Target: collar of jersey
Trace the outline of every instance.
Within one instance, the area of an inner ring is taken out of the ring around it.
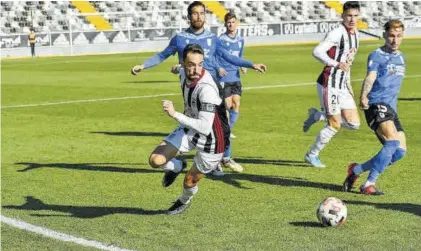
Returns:
[[[348,28],[342,23],[343,26],[347,32],[348,33],[352,35],[354,35],[356,32],[356,30],[353,30]]]
[[[236,42],[241,40],[241,38],[238,34],[238,29],[235,35],[235,37],[231,37],[226,33],[223,34],[223,36],[221,36],[221,39],[229,42]]]
[[[194,88],[198,83],[204,76],[206,71],[204,70],[206,69],[202,69],[201,75],[200,75],[199,79],[194,82],[193,82],[189,85],[187,85],[189,89],[190,88]],[[187,82],[188,84],[188,81]]]
[[[215,36],[214,34],[204,29],[202,33],[198,34],[193,33],[190,28],[187,28],[187,29],[180,33],[178,33],[182,36],[193,39],[201,39]]]

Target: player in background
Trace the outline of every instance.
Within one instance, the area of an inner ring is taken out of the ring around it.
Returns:
[[[351,163],[348,169],[348,175],[343,185],[344,191],[350,191],[361,173],[370,170],[367,180],[360,188],[360,193],[371,195],[381,195],[385,194],[376,188],[376,182],[380,175],[390,165],[403,158],[406,153],[406,138],[397,113],[397,101],[401,86],[405,73],[405,56],[399,50],[403,37],[404,26],[402,22],[398,20],[389,20],[384,27],[384,35],[385,44],[371,53],[368,58],[367,69],[367,74],[364,80],[361,92],[360,101],[360,107],[364,110],[367,123],[374,132],[383,145],[380,151],[371,159],[361,164]]]
[[[357,29],[357,24],[359,19],[360,9],[359,3],[355,1],[348,1],[343,5],[342,24],[338,27],[328,33],[324,39],[313,51],[313,56],[325,65],[317,81],[317,89],[321,107],[320,112],[313,108],[309,109],[309,117],[304,123],[303,130],[307,131],[311,125],[320,120],[327,120],[327,124],[319,133],[315,141],[305,156],[305,160],[313,166],[322,168],[326,166],[320,161],[319,154],[321,151],[342,127],[353,130],[359,129],[360,125],[360,120],[357,108],[354,99],[353,89],[351,83],[350,68],[359,47],[359,35]]]
[[[261,72],[266,71],[266,66],[262,64],[254,64],[251,62],[232,55],[223,47],[219,38],[214,34],[204,29],[205,20],[206,18],[205,6],[202,2],[196,1],[188,5],[188,18],[190,22],[190,27],[187,29],[175,35],[171,40],[168,46],[161,52],[150,58],[142,64],[134,66],[131,71],[133,75],[135,75],[145,69],[147,69],[155,66],[162,62],[170,56],[178,52],[179,63],[182,64],[183,55],[183,51],[186,45],[195,43],[201,45],[205,53],[204,67],[215,79],[219,79],[218,72],[223,74],[223,69],[220,68],[215,61],[216,56],[224,58],[228,62],[234,65],[248,68],[252,68]]]
[[[224,95],[225,101],[229,115],[230,128],[233,128],[239,116],[240,103],[242,92],[242,86],[240,78],[240,71],[239,67],[231,64],[222,58],[218,57],[216,60],[220,66],[226,71],[226,74],[219,79],[219,81],[224,83]],[[243,58],[244,43],[244,39],[238,34],[237,30],[238,24],[236,16],[233,12],[229,12],[224,17],[226,32],[219,37],[222,42],[222,44],[230,54]],[[230,144],[223,157],[222,164],[224,167],[229,168],[235,172],[242,172],[243,168],[240,164],[236,163],[231,156],[232,148],[232,144]],[[219,165],[212,173],[213,175],[220,176],[224,175],[223,170],[221,165]],[[247,72],[246,68],[240,67],[243,74]],[[236,137],[231,133],[230,139]]]
[[[199,44],[188,44],[183,51],[183,69],[180,79],[184,103],[184,112],[182,113],[176,111],[172,102],[167,100],[163,100],[163,108],[166,113],[181,124],[152,152],[149,161],[150,165],[154,168],[160,168],[166,171],[163,180],[163,186],[168,187],[174,182],[176,178],[186,166],[186,162],[179,159],[175,158],[178,154],[188,152],[196,148],[196,152],[193,162],[192,168],[186,173],[184,181],[184,188],[182,194],[172,206],[168,210],[168,214],[178,214],[183,212],[190,206],[192,197],[198,192],[198,182],[203,178],[205,174],[214,170],[220,161],[229,141],[230,130],[224,102],[220,97],[219,90],[210,73],[203,68],[204,62],[204,51]]]

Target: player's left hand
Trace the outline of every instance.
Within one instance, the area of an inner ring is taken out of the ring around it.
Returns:
[[[172,101],[166,100],[162,100],[163,110],[171,117],[173,117],[175,113],[176,112],[173,104]]]
[[[224,68],[220,68],[219,67],[218,72],[221,78],[222,77],[227,75],[227,74],[226,70]]]
[[[252,66],[253,69],[258,71],[262,73],[266,72],[267,68],[264,64],[253,64],[253,68]]]
[[[241,67],[241,71],[243,74],[247,74],[247,68],[243,67]]]

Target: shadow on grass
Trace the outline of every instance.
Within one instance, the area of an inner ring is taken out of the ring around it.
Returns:
[[[284,160],[280,159],[276,160],[270,159],[264,159],[260,157],[246,157],[236,158],[234,157],[235,162],[242,164],[257,164],[274,165],[285,166],[306,167],[313,168],[311,165],[303,161],[295,160]],[[193,159],[194,155],[181,155],[180,158],[189,159]]]
[[[410,203],[379,203],[360,201],[346,200],[345,203],[349,204],[360,205],[373,206],[379,209],[392,210],[404,212],[413,214],[421,217],[421,205],[414,204]]]
[[[421,98],[398,98],[399,101],[421,101]]]
[[[69,217],[86,218],[95,218],[113,214],[124,214],[147,215],[157,215],[166,214],[167,210],[145,210],[140,208],[122,207],[110,207],[88,206],[59,205],[51,204],[46,204],[39,199],[31,196],[25,197],[26,201],[23,205],[18,206],[12,205],[6,205],[1,207],[4,209],[29,210],[37,211],[40,210],[47,210],[57,212],[66,213],[70,214]],[[30,214],[33,216],[43,217],[58,216],[68,216],[65,215],[39,214]]]
[[[324,189],[334,191],[342,191],[342,186],[335,184],[322,183],[318,182],[309,181],[305,179],[299,178],[295,178],[276,176],[267,176],[250,174],[242,173],[228,173],[223,176],[216,176],[208,175],[207,178],[214,180],[221,181],[229,185],[239,188],[244,188],[239,181],[248,181],[273,185],[285,186],[290,187],[308,187],[313,188]]]
[[[307,222],[290,222],[288,223],[294,226],[303,227],[320,228],[324,228],[324,227],[321,223],[317,222],[314,222],[311,221]]]
[[[17,171],[20,172],[24,172],[29,171],[34,169],[45,168],[58,168],[74,170],[93,171],[110,172],[133,173],[162,173],[162,170],[156,170],[148,167],[147,169],[140,168],[124,167],[120,167],[115,165],[140,165],[147,166],[146,164],[138,163],[40,163],[22,162],[18,162],[14,165],[26,165],[26,168]]]
[[[147,136],[154,137],[165,137],[169,135],[169,133],[151,132],[138,132],[134,131],[130,132],[110,132],[99,131],[95,132],[91,132],[89,133],[97,134],[101,134],[115,136],[136,136],[143,137]]]

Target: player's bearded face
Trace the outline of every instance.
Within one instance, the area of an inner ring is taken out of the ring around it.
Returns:
[[[196,53],[189,53],[186,57],[185,61],[184,62],[184,68],[186,76],[186,78],[193,82],[198,80],[200,78],[203,68],[203,61],[204,59],[202,54]]]
[[[343,23],[347,29],[353,29],[357,28],[357,25],[359,18],[360,11],[357,9],[348,9],[347,11],[342,14],[343,22]]]
[[[385,33],[385,37],[386,45],[389,49],[393,51],[397,51],[398,50],[403,39],[403,32],[402,28],[392,28],[387,32]]]
[[[197,6],[192,9],[192,13],[190,17],[190,22],[192,27],[196,29],[200,29],[204,26],[205,20],[205,11],[203,7],[201,6]]]

